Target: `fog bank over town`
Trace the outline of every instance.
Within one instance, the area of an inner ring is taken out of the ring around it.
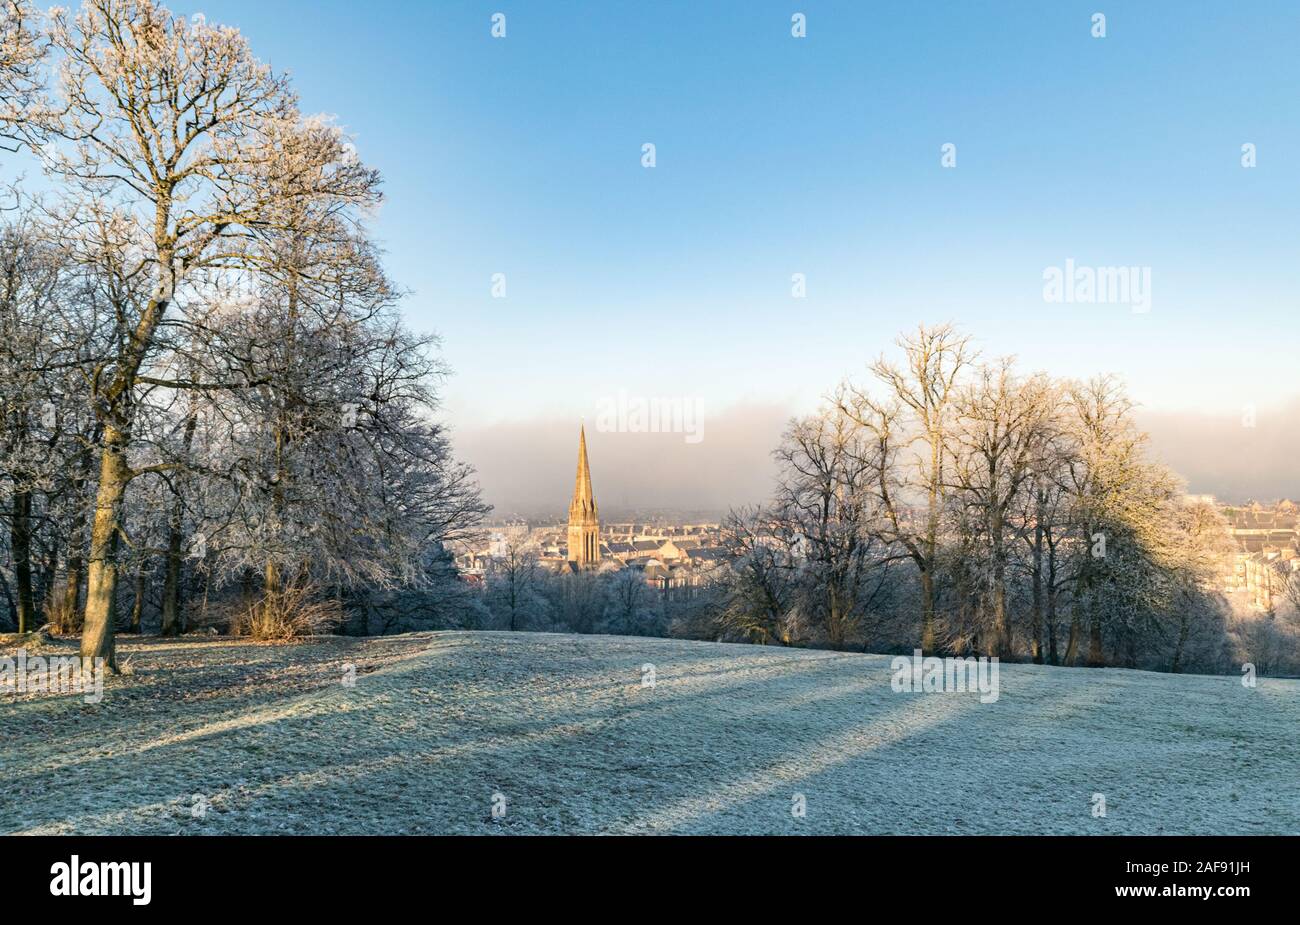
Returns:
[[[1295,463],[1300,457],[1300,397],[1285,402],[1256,408],[1244,408],[1239,416],[1200,414],[1193,412],[1137,412],[1138,423],[1150,434],[1152,453],[1187,480],[1189,492],[1211,494],[1226,502],[1263,501],[1300,496],[1300,480]]]
[[[751,403],[702,413],[702,440],[689,444],[682,434],[600,432],[594,411],[586,420],[594,480],[602,508],[610,514],[655,511],[721,512],[732,506],[760,502],[769,496],[776,470],[770,455],[795,408],[772,403]],[[1250,408],[1237,415],[1137,410],[1137,423],[1150,433],[1151,454],[1187,480],[1189,493],[1212,494],[1226,503],[1300,496],[1294,461],[1300,457],[1300,398],[1254,410],[1254,427],[1248,426]],[[580,422],[549,418],[456,429],[457,449],[477,468],[486,501],[495,506],[495,516],[557,516],[563,514],[573,484],[573,451]]]
[[[611,433],[598,430],[594,414],[585,420],[594,483],[602,512],[663,510],[721,512],[732,506],[754,503],[768,497],[776,469],[770,456],[792,411],[776,404],[737,405],[714,415],[704,412],[701,441],[689,444],[681,433]],[[460,454],[476,468],[487,500],[495,506],[494,515],[550,516],[563,514],[573,489],[574,450],[581,420],[508,421],[477,429],[461,428],[453,434]]]

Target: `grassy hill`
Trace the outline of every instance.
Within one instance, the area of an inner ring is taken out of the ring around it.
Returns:
[[[1298,833],[1300,823],[1300,681],[1262,679],[1254,690],[1231,678],[1003,665],[998,702],[981,704],[978,694],[899,694],[891,690],[889,657],[626,637],[444,632],[371,639],[326,638],[283,647],[220,639],[119,640],[130,675],[108,681],[102,702],[88,705],[78,696],[0,695],[0,742],[9,771],[0,795],[0,829],[7,832],[172,833]],[[1093,794],[1105,794],[1107,817],[1092,816]],[[790,812],[797,793],[807,801],[804,819]],[[492,819],[493,797],[504,797],[505,817]],[[642,686],[646,664],[654,665],[655,686]]]

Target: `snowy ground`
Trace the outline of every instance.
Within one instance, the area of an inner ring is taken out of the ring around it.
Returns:
[[[119,650],[132,675],[109,681],[101,704],[87,705],[80,696],[0,695],[0,832],[40,833],[1300,833],[1300,681],[1262,680],[1251,690],[1235,679],[1002,665],[1000,700],[982,705],[977,694],[901,694],[892,692],[888,657],[621,637],[446,632],[373,639],[324,639],[286,647],[225,640],[119,640]],[[1091,814],[1094,793],[1105,794],[1107,817]],[[505,818],[492,820],[494,793],[505,798]],[[656,686],[641,686],[645,663],[655,665]],[[796,793],[806,797],[806,818],[791,814]],[[349,663],[357,667],[356,685],[342,684]]]

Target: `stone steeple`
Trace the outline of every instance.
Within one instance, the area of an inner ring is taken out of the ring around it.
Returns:
[[[595,565],[600,561],[599,524],[597,507],[592,488],[585,436],[585,426],[580,431],[579,454],[574,494],[569,510],[568,533],[568,561],[575,563],[579,568]]]

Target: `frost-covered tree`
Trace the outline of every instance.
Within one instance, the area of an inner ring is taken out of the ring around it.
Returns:
[[[18,124],[39,94],[42,86],[40,67],[45,52],[38,22],[39,18],[29,0],[0,0],[0,149],[14,151],[22,144],[23,136]]]
[[[80,570],[81,546],[74,536],[89,510],[84,493],[88,453],[94,437],[93,412],[85,404],[85,380],[101,359],[105,341],[95,329],[85,281],[52,230],[27,211],[26,215],[0,227],[0,490],[5,498],[0,515],[6,525],[13,580],[4,584],[16,623],[29,630],[48,616],[56,619],[63,606],[54,591],[54,575],[62,558],[74,572]]]
[[[1100,666],[1105,660],[1103,646],[1107,628],[1137,630],[1136,621],[1145,621],[1162,592],[1165,579],[1176,563],[1176,548],[1171,545],[1167,525],[1181,488],[1174,475],[1145,458],[1145,438],[1131,419],[1132,404],[1114,377],[1100,377],[1068,386],[1064,414],[1065,425],[1073,443],[1065,474],[1074,534],[1073,577],[1070,631],[1064,661],[1070,665],[1078,655],[1085,627],[1088,634],[1087,664]]]
[[[775,454],[780,472],[772,511],[794,539],[799,568],[795,608],[801,620],[823,631],[832,647],[840,648],[865,627],[884,590],[893,558],[888,544],[881,537],[882,510],[876,490],[879,463],[876,454],[879,449],[855,418],[833,403],[820,413],[792,422]]]
[[[1069,583],[1066,561],[1069,528],[1067,496],[1062,482],[1067,442],[1058,427],[1053,427],[1036,452],[1030,464],[1029,480],[1021,502],[1018,520],[1019,536],[1023,543],[1024,566],[1029,584],[1030,609],[1029,652],[1034,663],[1059,664],[1058,615],[1060,603]]]
[[[540,592],[546,577],[543,573],[535,550],[527,546],[514,536],[506,539],[502,555],[493,557],[486,576],[487,605],[493,613],[499,626],[514,631],[545,627],[549,618],[547,602]]]
[[[183,629],[186,598],[197,582],[207,592],[259,586],[263,601],[291,591],[295,600],[344,602],[368,590],[455,580],[435,551],[472,528],[484,511],[471,470],[453,458],[445,429],[435,419],[440,368],[434,339],[409,333],[396,313],[400,294],[384,274],[364,222],[378,198],[378,175],[360,162],[346,136],[326,119],[302,116],[288,81],[257,60],[238,30],[175,16],[151,0],[87,0],[77,14],[58,9],[39,17],[24,0],[0,0],[0,141],[29,147],[55,185],[46,202],[30,209],[52,230],[34,256],[56,241],[58,280],[76,291],[43,316],[28,306],[43,277],[25,270],[20,279],[24,317],[49,318],[39,346],[91,344],[59,360],[57,454],[65,477],[41,483],[23,472],[32,430],[30,410],[7,403],[5,474],[8,486],[36,485],[41,493],[8,492],[5,510],[17,526],[17,586],[31,586],[27,505],[44,503],[42,573],[49,585],[62,552],[65,583],[56,597],[60,626],[73,629],[83,613],[82,655],[112,657],[117,608],[128,603],[138,625],[144,599],[157,602],[164,633]],[[49,383],[18,382],[19,376],[45,375],[15,339],[0,374],[15,396],[47,395]],[[28,625],[38,595],[22,592],[13,605]]]
[[[13,566],[14,585],[7,588],[19,633],[35,629],[36,597],[33,582],[34,503],[37,496],[53,475],[49,465],[50,442],[57,441],[57,409],[48,390],[52,370],[60,361],[58,344],[47,329],[60,295],[60,275],[62,267],[56,250],[38,237],[29,223],[0,228],[0,471],[4,476],[8,502],[4,512],[9,528],[9,551]]]
[[[978,362],[965,337],[945,325],[903,339],[904,365],[877,364],[874,388],[841,385],[828,412],[794,423],[777,453],[782,469],[769,525],[729,521],[733,552],[721,583],[729,626],[763,642],[781,627],[820,629],[834,646],[854,635],[876,645],[991,654],[1059,663],[1115,664],[1177,670],[1222,668],[1230,645],[1225,602],[1212,586],[1226,558],[1224,526],[1208,513],[1183,503],[1183,486],[1174,474],[1151,459],[1123,387],[1110,376],[1075,383],[1017,371],[1012,361]],[[875,619],[864,633],[863,617],[893,608],[914,578],[919,592],[921,621]],[[1256,634],[1249,642],[1267,655],[1278,635]],[[774,522],[789,530],[788,559],[783,555]],[[913,563],[904,577],[888,566],[897,559]]]
[[[258,229],[280,225],[300,212],[298,206],[324,198],[356,208],[376,201],[376,174],[361,165],[339,131],[304,122],[286,80],[255,59],[239,31],[175,16],[150,0],[88,0],[77,15],[55,8],[35,41],[47,45],[53,66],[53,86],[3,110],[4,132],[19,137],[33,150],[50,176],[64,183],[76,224],[98,222],[110,208],[130,249],[120,255],[130,279],[145,280],[145,297],[121,319],[129,333],[114,356],[97,373],[90,398],[102,424],[98,487],[92,532],[82,654],[114,660],[111,626],[118,579],[117,542],[128,485],[138,473],[131,463],[137,388],[146,383],[164,326],[184,320],[187,293],[204,275],[255,269],[247,240]]]
[[[764,508],[758,507],[731,511],[722,524],[722,543],[727,555],[727,567],[721,574],[718,585],[723,596],[720,617],[725,627],[756,643],[789,645],[794,642],[794,608],[800,570],[795,555],[797,540],[790,523]]]
[[[970,549],[977,556],[986,614],[982,624],[985,654],[1009,657],[1013,654],[1012,618],[1008,606],[1008,589],[1016,536],[1024,526],[1017,520],[1035,465],[1052,437],[1055,425],[1052,419],[1057,393],[1046,376],[1017,377],[1009,359],[981,366],[972,382],[962,390],[956,402],[955,423],[951,436],[950,491],[965,514],[979,524],[978,540]]]
[[[846,383],[837,394],[837,404],[849,417],[865,429],[874,447],[869,458],[873,466],[874,486],[883,515],[881,541],[901,548],[917,570],[921,615],[921,648],[928,653],[935,649],[941,546],[950,487],[948,450],[954,419],[954,406],[962,380],[976,357],[969,337],[950,324],[919,326],[916,332],[900,336],[896,342],[902,353],[901,363],[881,357],[868,367],[874,382],[871,388]]]

